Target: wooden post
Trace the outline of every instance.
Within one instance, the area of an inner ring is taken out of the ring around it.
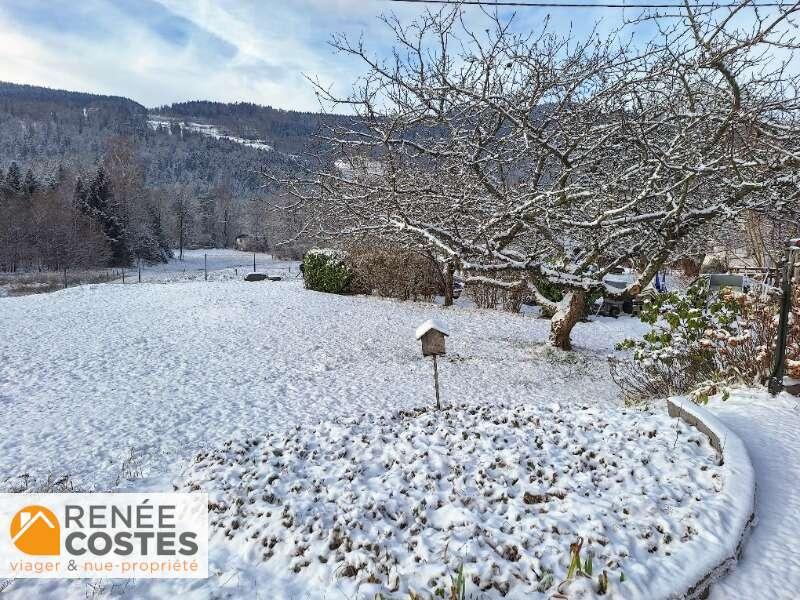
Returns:
[[[441,410],[440,398],[438,376],[438,372],[437,357],[434,353],[432,356],[433,360],[434,374],[435,394],[436,398],[436,406],[437,410]]]
[[[255,274],[256,270],[256,254],[254,251],[253,258],[253,271]]]
[[[67,288],[67,268],[65,265],[64,270],[64,288]]]
[[[204,254],[204,280],[207,281],[207,254]]]
[[[125,272],[124,267],[121,271],[122,277],[122,284],[126,283],[125,282]]]
[[[141,283],[141,257],[138,257],[138,261],[137,259],[138,265],[138,283]]]

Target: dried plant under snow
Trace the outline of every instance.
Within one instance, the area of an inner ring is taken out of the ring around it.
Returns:
[[[725,537],[719,516],[726,506],[717,456],[701,433],[658,413],[564,406],[562,405],[454,406],[442,411],[419,409],[382,417],[363,416],[235,442],[197,456],[184,475],[184,489],[209,491],[211,528],[219,542],[233,544],[251,559],[262,560],[266,569],[281,576],[295,573],[304,593],[321,598],[330,587],[379,593],[416,591],[426,597],[449,588],[451,577],[463,566],[469,589],[489,596],[548,597],[566,577],[570,544],[583,537],[583,559],[593,563],[594,578],[580,577],[566,585],[571,594],[595,594],[601,572],[608,573],[610,598],[640,597],[659,585],[672,586],[668,569],[677,568],[715,536]]]

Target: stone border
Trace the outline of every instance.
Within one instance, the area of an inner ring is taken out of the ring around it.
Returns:
[[[684,598],[688,600],[707,598],[714,583],[728,573],[736,564],[740,556],[748,533],[755,522],[755,473],[744,443],[708,410],[697,405],[685,397],[667,398],[668,415],[679,418],[708,436],[711,446],[719,453],[723,469],[724,493],[733,500],[731,514],[726,515],[731,535],[725,540],[720,540],[719,546],[710,548],[708,553],[698,559],[690,572],[686,572],[687,579],[692,584],[682,586],[669,598]]]

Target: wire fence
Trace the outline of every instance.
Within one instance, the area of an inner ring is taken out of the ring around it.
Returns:
[[[221,256],[213,254],[195,252],[184,260],[174,259],[165,264],[149,264],[139,261],[130,267],[118,268],[44,270],[21,270],[11,273],[0,272],[0,296],[17,296],[50,292],[79,285],[100,284],[175,283],[193,281],[215,282],[219,281],[242,280],[250,273],[262,273],[273,279],[294,280],[302,277],[299,261],[283,260],[267,254],[250,255],[243,253],[239,256]]]

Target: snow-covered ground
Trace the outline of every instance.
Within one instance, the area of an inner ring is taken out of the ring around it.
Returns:
[[[800,555],[796,547],[800,534],[800,431],[800,407],[797,397],[784,393],[774,398],[762,391],[742,391],[734,392],[728,401],[713,400],[709,409],[744,441],[756,472],[757,486],[756,509],[757,522],[744,548],[743,555],[734,572],[712,588],[711,600],[729,600],[735,598],[754,600],[795,599],[800,589]]]
[[[175,460],[226,439],[363,411],[380,412],[418,405],[433,397],[430,361],[424,360],[413,331],[430,316],[436,316],[451,329],[446,359],[439,362],[444,401],[479,401],[490,398],[497,402],[590,401],[608,404],[615,402],[616,388],[608,379],[603,357],[614,343],[641,325],[633,319],[579,324],[574,334],[578,352],[562,356],[543,348],[548,322],[494,311],[442,309],[436,306],[360,297],[343,297],[306,291],[299,279],[250,283],[237,279],[205,282],[201,279],[170,284],[148,283],[129,285],[102,284],[76,287],[49,294],[0,299],[0,429],[17,433],[0,439],[0,475],[68,473],[79,487],[106,487],[116,479],[123,458],[134,452],[144,475],[169,468]],[[44,413],[54,425],[44,428],[37,425]],[[183,271],[172,270],[163,277],[183,279]]]
[[[299,261],[283,260],[276,260],[273,255],[261,252],[253,253],[243,252],[231,249],[194,249],[183,251],[183,259],[179,258],[179,252],[175,249],[173,259],[164,264],[142,265],[142,281],[171,283],[177,281],[204,281],[206,268],[209,281],[217,281],[243,278],[247,273],[253,272],[253,260],[255,255],[256,272],[282,277],[286,279],[300,279]],[[132,268],[126,269],[126,282],[138,281],[138,270],[136,264]]]
[[[211,506],[212,544],[234,548],[239,557],[262,564],[262,580],[287,582],[273,593],[274,599],[327,598],[335,590],[347,597],[374,598],[378,594],[405,597],[413,590],[425,598],[450,595],[451,577],[462,568],[471,591],[483,597],[548,598],[558,590],[570,598],[595,597],[601,573],[608,574],[607,599],[666,598],[702,554],[712,554],[727,534],[725,515],[738,500],[722,493],[722,469],[706,438],[696,430],[659,412],[612,410],[593,403],[517,403],[508,407],[492,403],[398,412],[383,416],[358,415],[288,432],[239,440],[198,456],[185,475],[182,490],[208,490]],[[565,583],[571,544],[582,538],[581,559],[589,575]]]
[[[0,299],[0,431],[14,433],[0,437],[0,489],[34,488],[67,475],[75,489],[171,490],[202,479],[213,472],[188,468],[198,453],[209,454],[230,440],[239,446],[247,440],[328,431],[358,416],[357,428],[369,427],[387,415],[433,403],[431,363],[422,357],[414,328],[433,317],[449,329],[448,354],[438,364],[444,404],[517,406],[525,415],[553,418],[553,426],[541,425],[547,436],[589,429],[592,422],[620,423],[610,429],[631,437],[630,449],[619,449],[619,460],[631,470],[620,479],[639,482],[640,497],[630,499],[648,518],[620,517],[611,540],[684,535],[673,501],[660,499],[656,490],[672,489],[678,498],[691,478],[699,499],[712,491],[714,470],[706,443],[698,436],[698,446],[675,443],[693,435],[659,411],[649,415],[619,410],[615,385],[609,380],[605,357],[622,338],[645,331],[637,319],[600,319],[575,327],[573,353],[556,352],[544,346],[548,322],[506,313],[309,292],[289,272],[297,263],[265,263],[257,270],[286,275],[280,282],[245,283],[240,277],[253,268],[241,253],[197,251],[150,273],[141,285],[86,285],[43,295]],[[287,598],[311,598],[292,571],[282,576],[264,569],[263,558],[217,538],[211,549],[211,580],[121,583],[115,590],[136,598],[188,597],[274,598],[282,590]],[[11,598],[85,598],[88,583],[16,581],[5,593]],[[564,532],[587,535],[593,520],[626,502],[617,499],[585,515],[578,510],[565,517]],[[641,590],[658,565],[680,565],[659,553],[646,568],[647,556],[626,572],[631,590]],[[693,530],[714,535],[714,502],[693,516],[693,500],[684,505]],[[637,432],[643,427],[659,440],[652,456],[641,457]],[[604,481],[593,469],[575,478],[575,489],[589,492]],[[353,598],[334,582],[326,598]],[[547,468],[563,468],[564,485],[572,481],[566,459]],[[614,448],[612,435],[584,441]],[[542,565],[568,560],[568,547],[561,558],[552,552]],[[210,281],[203,281],[203,254],[209,254]],[[578,439],[562,438],[558,452],[567,452]],[[461,425],[460,432],[480,431],[486,424]],[[507,432],[513,453],[524,450]],[[432,448],[441,459],[433,470],[447,467],[441,453]]]

